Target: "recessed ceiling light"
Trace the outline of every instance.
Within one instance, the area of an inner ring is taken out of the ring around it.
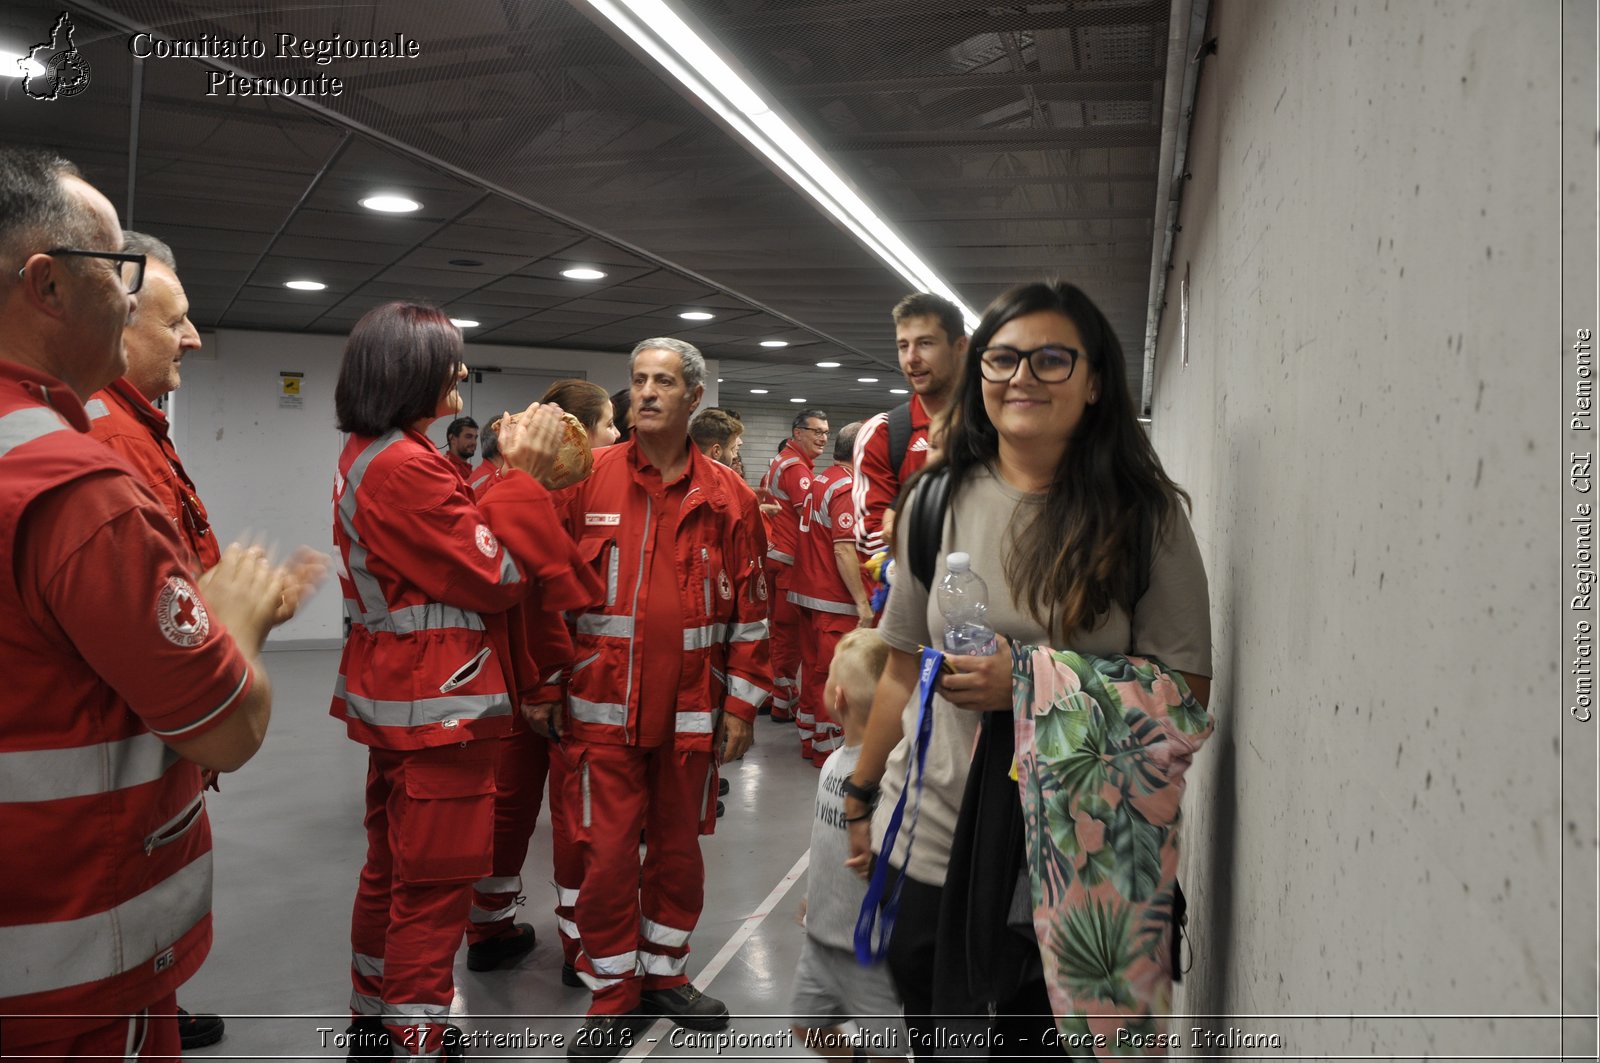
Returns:
[[[909,393],[907,389],[899,388],[893,388],[889,390],[891,394],[900,395],[904,395]]]
[[[841,366],[841,363],[834,361],[822,361],[815,364],[820,368],[837,368]]]
[[[805,398],[791,398],[789,401],[792,403],[803,403],[807,401]]]
[[[293,290],[304,291],[320,291],[326,289],[327,285],[322,282],[305,279],[287,281],[284,286]]]
[[[789,345],[789,341],[777,340],[762,340],[759,345],[766,348],[782,348]]]
[[[703,311],[687,311],[679,313],[679,317],[686,320],[699,321],[712,320],[715,315],[709,312]]]
[[[764,395],[769,393],[767,389],[750,389],[750,394],[760,395]]]
[[[857,378],[857,382],[862,383],[878,383],[880,378],[864,377],[862,378]]]
[[[597,269],[581,267],[568,269],[561,271],[561,275],[567,278],[577,280],[597,280],[605,278],[608,274]]]
[[[379,194],[360,199],[360,204],[370,210],[387,213],[409,213],[420,209],[422,205],[418,202],[407,197],[391,194]]]
[[[47,69],[35,60],[16,53],[0,53],[0,77],[20,77],[26,74],[33,77],[45,77],[48,73]]]
[[[463,329],[479,327],[480,322],[476,320],[464,318],[451,318],[451,323],[459,328]]]

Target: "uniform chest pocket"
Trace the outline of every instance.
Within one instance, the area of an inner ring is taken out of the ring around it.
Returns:
[[[604,536],[584,537],[579,543],[580,556],[598,578],[604,581],[606,588],[605,604],[607,608],[615,606],[618,592],[619,568],[619,545],[614,537]]]
[[[721,552],[715,545],[696,546],[696,559],[705,614],[709,618],[724,612],[733,595],[732,581],[724,566]]]

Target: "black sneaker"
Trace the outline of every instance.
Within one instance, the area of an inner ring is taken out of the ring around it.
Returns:
[[[632,1048],[642,1027],[649,1022],[634,1013],[618,1015],[588,1015],[583,1024],[570,1040],[567,1049],[567,1058],[590,1060],[600,1063],[607,1063]]]
[[[564,985],[569,987],[578,988],[586,986],[573,964],[566,964],[564,963],[561,970],[561,980]]]
[[[664,1017],[685,1028],[706,1031],[721,1030],[728,1025],[731,1016],[724,1002],[704,994],[691,984],[686,984],[668,989],[643,990],[638,1012],[645,1015]]]
[[[728,795],[730,791],[730,781],[725,777],[719,778],[718,793],[718,797],[724,797]]]
[[[349,1048],[347,1056],[348,1063],[381,1063],[392,1059],[393,1047],[391,1036],[378,1017],[363,1017],[353,1021],[346,1031]]]
[[[209,1046],[217,1043],[223,1038],[225,1030],[224,1020],[216,1014],[206,1013],[193,1014],[179,1007],[177,1013],[182,1049],[189,1050]]]
[[[725,803],[719,799],[716,805],[716,818],[720,819],[725,815],[726,809]]]
[[[493,970],[511,965],[535,947],[535,932],[531,924],[521,923],[515,925],[512,933],[473,944],[468,947],[467,966],[470,971],[480,972]]]

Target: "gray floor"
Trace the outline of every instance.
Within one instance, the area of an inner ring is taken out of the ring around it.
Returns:
[[[222,793],[208,796],[215,838],[215,942],[208,961],[179,994],[183,1007],[227,1015],[228,1033],[222,1043],[190,1055],[220,1058],[327,1059],[346,1055],[317,1029],[342,1033],[347,1023],[350,906],[365,846],[361,826],[365,753],[326,712],[338,661],[333,651],[288,651],[265,655],[275,690],[274,718],[265,747],[242,771],[223,778]],[[701,976],[807,852],[817,771],[799,758],[795,728],[761,718],[751,754],[729,769],[728,810],[715,835],[703,840],[707,871],[705,911],[693,938],[689,970],[700,988],[727,1001],[734,1016],[730,1034],[781,1037],[791,977],[800,950],[803,873],[707,983]],[[458,954],[455,1005],[463,1029],[505,1033],[505,1040],[472,1049],[476,1058],[563,1058],[566,1048],[553,1037],[570,1038],[587,1006],[587,992],[560,984],[547,818],[542,814],[523,873],[528,902],[520,917],[535,925],[540,944],[514,969],[486,974],[469,973]],[[803,1047],[720,1048],[680,1043],[664,1023],[643,1033],[630,1058],[813,1058]]]

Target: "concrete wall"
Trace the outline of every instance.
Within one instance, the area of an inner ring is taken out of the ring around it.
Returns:
[[[794,416],[800,411],[813,405],[758,403],[744,401],[750,397],[728,394],[726,405],[739,413],[746,428],[743,453],[747,480],[753,486],[759,484],[781,442],[791,436]],[[833,464],[832,456],[838,430],[851,422],[863,420],[883,410],[862,408],[851,408],[821,404],[816,407],[826,409],[831,434],[824,450],[813,465],[819,471]]]
[[[1209,31],[1220,43],[1200,78],[1181,224],[1159,345],[1152,437],[1170,473],[1191,492],[1211,583],[1219,728],[1190,777],[1185,871],[1195,963],[1177,1007],[1186,1013],[1371,1015],[1553,1013],[1561,1010],[1561,856],[1594,864],[1592,809],[1582,830],[1564,829],[1559,791],[1561,580],[1555,550],[1563,462],[1555,368],[1561,330],[1559,216],[1563,9],[1556,3],[1216,1]],[[1327,1023],[1242,1019],[1198,1024],[1284,1033],[1286,1053],[1556,1053],[1553,1022],[1358,1019]],[[1566,1007],[1593,1012],[1596,987],[1591,973],[1567,988]],[[1179,350],[1179,281],[1190,270],[1187,368]],[[1568,947],[1593,951],[1592,918],[1578,917]]]

